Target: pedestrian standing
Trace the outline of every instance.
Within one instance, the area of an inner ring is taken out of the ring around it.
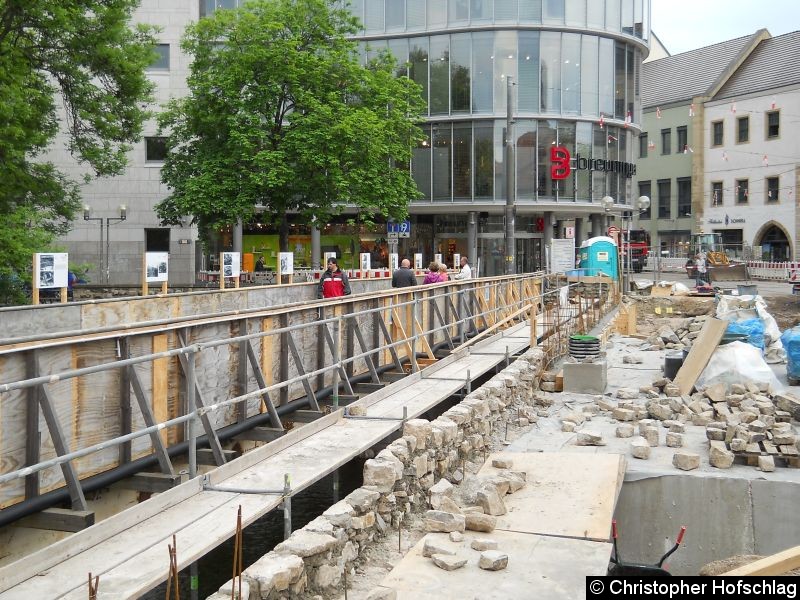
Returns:
[[[411,264],[409,259],[403,259],[401,262],[401,267],[394,271],[392,279],[392,287],[395,288],[409,287],[416,286],[417,282],[415,274],[410,269]]]
[[[696,254],[695,261],[695,268],[696,286],[699,287],[706,285],[706,275],[707,271],[706,260],[703,254]]]
[[[435,262],[431,262],[428,268],[428,272],[425,276],[423,283],[426,284],[437,283],[440,281],[439,274],[439,265]]]
[[[337,259],[332,257],[328,259],[326,271],[322,275],[318,287],[317,298],[329,298],[345,296],[351,294],[351,290],[347,276],[340,270]]]
[[[459,273],[454,276],[454,279],[459,280],[471,279],[472,277],[471,267],[468,263],[468,259],[466,256],[462,256],[460,262],[461,269]]]

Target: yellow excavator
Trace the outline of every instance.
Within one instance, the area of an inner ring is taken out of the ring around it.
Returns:
[[[691,245],[691,256],[693,257],[699,254],[704,254],[706,258],[706,263],[709,282],[730,281],[744,281],[748,279],[746,263],[731,261],[724,249],[721,233],[702,233],[692,234]]]

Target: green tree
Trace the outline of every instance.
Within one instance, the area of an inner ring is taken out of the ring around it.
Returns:
[[[356,43],[347,38],[358,31],[357,20],[330,0],[258,0],[236,10],[220,10],[188,28],[182,48],[194,58],[188,82],[189,95],[172,101],[160,118],[161,129],[168,133],[168,152],[161,176],[172,192],[156,209],[166,223],[175,223],[189,214],[204,230],[251,219],[257,209],[265,214],[259,218],[285,225],[288,213],[296,213],[302,221],[324,223],[350,205],[366,222],[376,214],[398,218],[406,216],[408,202],[419,195],[408,168],[412,148],[422,133],[417,125],[423,107],[418,86],[407,78],[394,76],[395,62],[385,53],[367,67],[361,66]],[[286,249],[286,236],[282,236],[282,247]]]
[[[0,283],[25,276],[33,252],[43,250],[55,237],[68,231],[70,222],[80,203],[78,184],[48,162],[46,152],[50,149],[61,124],[68,133],[66,148],[81,165],[86,178],[119,174],[124,168],[129,144],[139,139],[143,122],[147,115],[142,105],[150,98],[152,87],[143,71],[154,59],[152,29],[142,26],[132,30],[128,20],[140,0],[0,0],[0,192],[0,257]]]

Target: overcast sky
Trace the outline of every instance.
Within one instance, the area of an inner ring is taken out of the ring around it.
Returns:
[[[761,28],[767,28],[773,36],[800,29],[800,0],[652,0],[652,29],[672,55],[750,34]]]

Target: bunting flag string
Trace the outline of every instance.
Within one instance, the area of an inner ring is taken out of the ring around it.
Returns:
[[[689,116],[691,117],[695,116],[695,107],[694,103],[691,103],[689,109]]]
[[[731,113],[736,114],[736,103],[737,102],[733,101],[730,108],[731,112]]]
[[[764,166],[766,167],[769,166],[768,156],[765,154],[763,157],[762,161]]]
[[[772,96],[770,107],[771,110],[775,110],[777,106],[776,100],[776,96]]]
[[[662,118],[661,111],[660,107],[657,107],[656,112],[656,117],[657,119],[661,119]]]
[[[683,153],[685,154],[690,153],[694,153],[693,149],[692,149],[688,144],[684,146]]]
[[[599,128],[603,130],[604,126],[605,123],[603,114],[600,115],[599,124]]]

